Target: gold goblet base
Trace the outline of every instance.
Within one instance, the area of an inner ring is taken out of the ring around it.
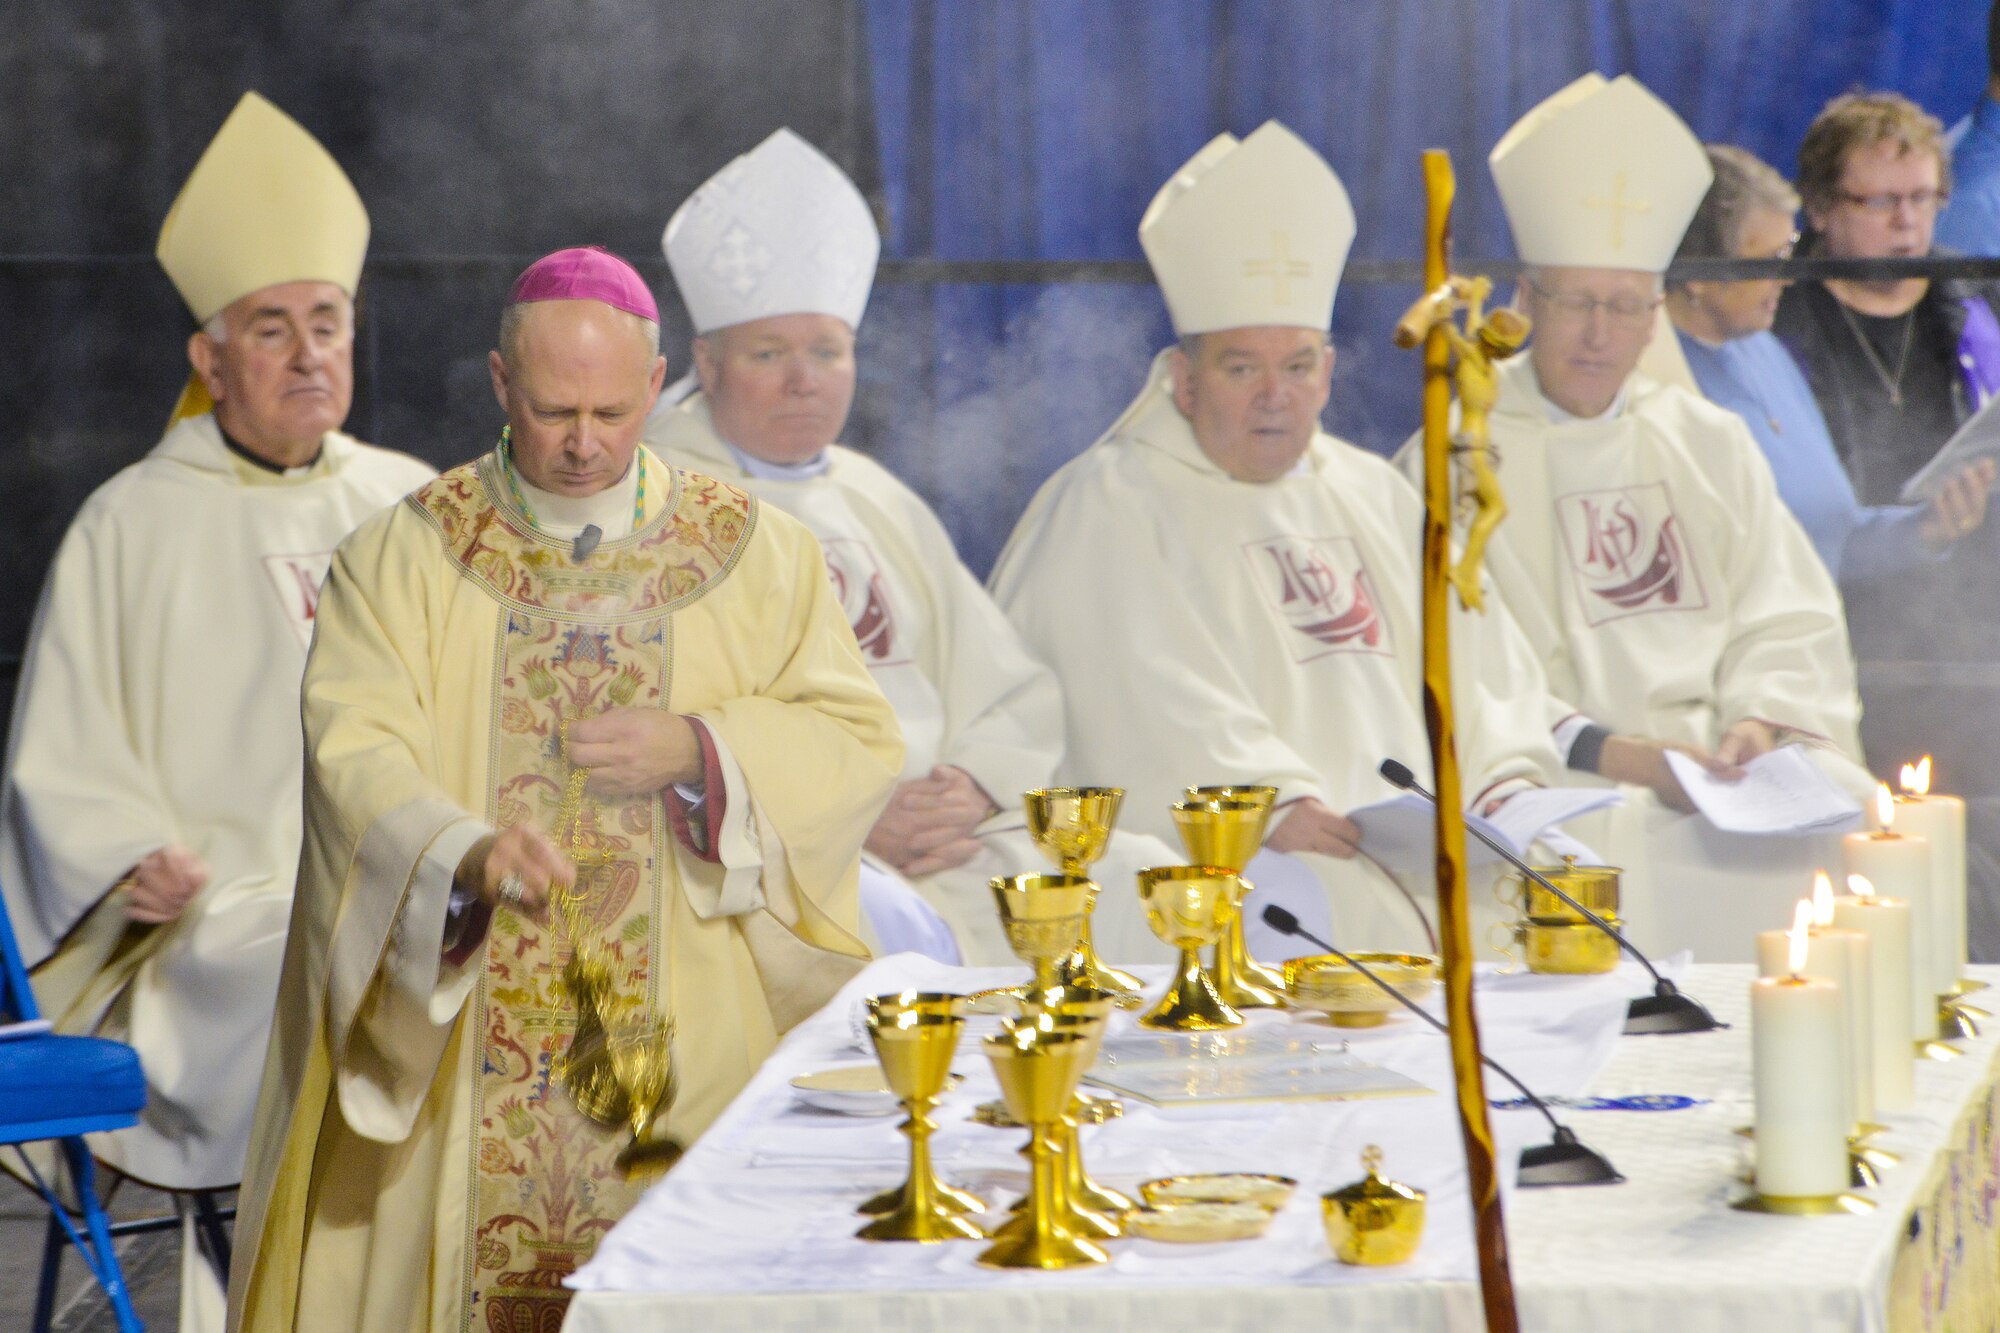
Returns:
[[[1202,963],[1198,950],[1184,950],[1178,976],[1157,1006],[1136,1020],[1141,1026],[1154,1030],[1187,1032],[1224,1030],[1244,1025],[1245,1018],[1222,999]]]
[[[902,1206],[862,1227],[856,1234],[858,1238],[870,1241],[910,1241],[922,1243],[967,1239],[985,1239],[981,1229],[966,1217],[937,1206],[927,1208],[907,1199]]]
[[[1086,928],[1085,938],[1077,950],[1063,963],[1062,978],[1067,985],[1109,993],[1120,1008],[1134,1008],[1143,1002],[1143,987],[1135,976],[1105,964],[1096,954]]]
[[[1951,993],[1957,996],[1988,988],[1988,983],[1983,981],[1967,977],[1961,977],[1954,985]]]
[[[1232,1008],[1281,1008],[1285,1003],[1282,977],[1258,964],[1250,957],[1243,935],[1242,919],[1238,917],[1231,922],[1216,947],[1213,979],[1219,997]]]
[[[1850,1193],[1821,1196],[1769,1196],[1753,1193],[1731,1203],[1730,1207],[1736,1211],[1789,1216],[1821,1216],[1841,1214],[1865,1214],[1873,1212],[1877,1206],[1873,1201]]]
[[[1986,1012],[1975,1007],[1956,1001],[1954,997],[1948,994],[1938,997],[1939,1040],[1975,1039],[1980,1035],[1975,1017],[1989,1017]]]
[[[1957,1048],[1946,1044],[1941,1040],[1919,1040],[1912,1043],[1915,1059],[1939,1062],[1947,1062],[1958,1058],[1964,1053]]]
[[[940,1180],[933,1179],[931,1186],[937,1207],[944,1211],[956,1214],[980,1214],[986,1211],[987,1204],[975,1195],[951,1186]],[[866,1215],[883,1215],[892,1213],[903,1207],[909,1191],[908,1181],[891,1189],[875,1195],[856,1208],[856,1213]]]

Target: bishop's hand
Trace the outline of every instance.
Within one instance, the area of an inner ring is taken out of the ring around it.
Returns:
[[[142,857],[125,878],[127,915],[130,920],[143,924],[165,924],[176,919],[210,879],[211,871],[206,862],[188,847],[169,843]]]
[[[532,824],[523,823],[476,841],[461,860],[454,883],[492,907],[505,906],[538,922],[545,917],[552,888],[571,889],[576,881],[576,869],[548,835]]]
[[[686,717],[651,708],[624,706],[572,722],[568,727],[566,753],[569,761],[589,772],[588,790],[603,796],[624,797],[649,795],[671,784],[699,782],[703,776],[702,751],[693,725]]]
[[[1267,837],[1266,844],[1274,850],[1288,853],[1309,852],[1350,860],[1360,850],[1361,830],[1347,817],[1331,809],[1315,797],[1304,797],[1286,807],[1284,816]]]
[[[919,877],[964,864],[981,849],[973,830],[997,809],[987,792],[963,769],[939,764],[927,777],[899,784],[864,844],[867,850],[907,877]]]

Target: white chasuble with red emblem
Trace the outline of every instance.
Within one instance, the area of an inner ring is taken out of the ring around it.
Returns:
[[[136,1127],[92,1138],[93,1151],[125,1173],[170,1189],[225,1188],[241,1179],[298,865],[301,821],[298,693],[323,581],[334,548],[359,525],[435,474],[419,461],[330,432],[314,465],[277,474],[228,451],[212,414],[179,421],[145,458],[106,482],[82,506],[53,562],[16,697],[0,837],[0,889],[45,1013],[64,1031],[98,1033],[136,1046],[147,1077],[147,1104]],[[171,842],[191,848],[210,867],[209,883],[172,924],[133,927],[117,884],[141,857]]]
[[[1739,418],[1682,389],[1635,374],[1605,417],[1582,421],[1552,409],[1525,354],[1504,364],[1490,431],[1510,512],[1489,546],[1487,568],[1547,672],[1550,727],[1578,712],[1615,731],[1712,749],[1728,726],[1746,718],[1762,719],[1804,739],[1827,776],[1858,798],[1870,789],[1859,759],[1857,688],[1842,608],[1834,584],[1777,492],[1768,464]],[[1625,809],[1574,824],[1569,830],[1625,870],[1626,915],[1642,948],[1693,948],[1704,961],[1748,961],[1755,933],[1782,919],[1817,865],[1838,862],[1837,843],[1825,838],[1757,839],[1719,833],[1702,818],[1677,815],[1643,789],[1629,788]],[[1413,441],[1397,460],[1412,473],[1422,465]],[[1588,784],[1598,779],[1566,770],[1564,784]]]
[[[1385,758],[1401,759],[1428,784],[1430,767],[1420,690],[1419,564],[1422,509],[1416,493],[1381,459],[1319,432],[1295,471],[1270,483],[1236,482],[1208,459],[1172,400],[1163,352],[1147,389],[1108,434],[1046,482],[1018,525],[992,576],[995,597],[1035,651],[1055,667],[1064,685],[1069,720],[1065,780],[1126,787],[1123,825],[1174,840],[1169,807],[1188,783],[1276,784],[1281,802],[1311,795],[1342,812],[1395,794],[1376,769]],[[1454,618],[1461,751],[1468,800],[1512,779],[1537,777],[1554,763],[1539,711],[1545,685],[1525,641],[1503,612]],[[1415,921],[1394,885],[1367,863],[1310,858],[1333,894],[1334,919],[1349,941],[1408,941]]]
[[[445,475],[360,531],[334,557],[306,682],[307,839],[274,1050],[246,1189],[232,1302],[272,1327],[554,1333],[568,1301],[563,1284],[637,1195],[615,1161],[629,1131],[584,1118],[557,1074],[575,1030],[574,1006],[560,984],[569,938],[503,908],[477,924],[468,957],[442,953],[452,868],[430,856],[470,820],[497,829],[528,821],[557,832],[569,766],[561,744],[563,721],[614,707],[657,708],[699,719],[717,746],[706,797],[717,861],[677,835],[665,795],[592,799],[576,835],[592,854],[582,877],[583,911],[616,990],[673,1022],[676,1097],[655,1129],[686,1144],[720,1112],[788,1027],[813,1010],[859,967],[855,856],[902,763],[893,715],[863,666],[811,534],[731,486],[648,459],[647,513],[631,536],[602,542],[584,562],[526,522],[491,455]]]
[[[988,884],[992,877],[1044,868],[1046,859],[1025,835],[1020,792],[1053,782],[1063,746],[1063,701],[1054,675],[1032,652],[960,560],[945,528],[919,496],[866,456],[834,444],[826,450],[824,471],[792,477],[750,475],[716,434],[704,395],[656,410],[648,437],[670,461],[722,478],[796,517],[820,539],[832,583],[869,670],[897,712],[907,745],[904,779],[923,778],[938,764],[963,768],[992,798],[999,811],[977,830],[983,850],[965,864],[908,881],[949,924],[968,965],[1002,965],[1016,961],[999,926]],[[1169,956],[1145,924],[1135,896],[1121,891],[1100,900],[1098,939],[1110,956],[1130,960]],[[1141,866],[1165,863],[1179,854],[1151,838],[1115,837],[1104,861],[1105,880],[1122,890]]]

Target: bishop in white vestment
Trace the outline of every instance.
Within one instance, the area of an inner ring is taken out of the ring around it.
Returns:
[[[1013,962],[987,884],[995,876],[1053,868],[1027,837],[1020,793],[1052,783],[1063,745],[1063,701],[1058,683],[960,561],[946,529],[918,495],[867,456],[837,444],[856,385],[854,343],[879,254],[879,237],[864,199],[837,166],[789,129],[781,129],[702,186],[669,221],[662,243],[696,328],[695,373],[662,397],[647,437],[670,461],[736,485],[799,518],[820,541],[834,587],[874,679],[895,707],[907,749],[899,790],[864,850],[863,877],[902,876],[938,911],[966,962],[981,965]],[[1156,839],[1119,834],[1095,872],[1105,886],[1094,924],[1100,951],[1118,961],[1164,955],[1129,886],[1138,867],[1183,859]],[[717,260],[726,250],[762,256],[754,274]]]
[[[1504,366],[1490,428],[1510,512],[1490,545],[1487,565],[1550,679],[1550,724],[1571,783],[1620,782],[1626,804],[1574,830],[1624,871],[1624,912],[1637,942],[1652,951],[1691,948],[1706,961],[1749,961],[1756,931],[1780,926],[1817,866],[1839,865],[1835,836],[1757,838],[1723,833],[1694,812],[1664,757],[1676,749],[1725,778],[1778,744],[1803,743],[1825,774],[1857,798],[1870,784],[1859,764],[1858,699],[1842,607],[1831,579],[1777,493],[1769,467],[1740,418],[1634,369],[1656,326],[1661,276],[1712,176],[1702,145],[1669,109],[1629,75],[1610,82],[1591,74],[1527,113],[1493,150],[1491,164],[1527,271],[1519,301],[1534,323],[1529,352]],[[1414,443],[1400,457],[1413,476],[1422,464]]]
[[[1389,757],[1431,781],[1420,691],[1420,499],[1385,461],[1323,433],[1317,419],[1329,392],[1332,352],[1325,333],[1354,221],[1343,187],[1318,154],[1275,121],[1240,142],[1227,134],[1210,143],[1159,191],[1139,230],[1182,342],[1157,357],[1145,390],[1105,435],[1044,485],[1013,534],[991,581],[998,601],[1034,648],[1055,666],[1070,702],[1066,778],[1126,786],[1129,824],[1172,837],[1169,806],[1186,784],[1275,784],[1281,805],[1266,847],[1306,860],[1329,892],[1335,942],[1350,948],[1425,947],[1420,911],[1434,920],[1434,894],[1417,876],[1402,884],[1373,864],[1346,811],[1395,794],[1376,769]],[[1500,606],[1453,621],[1461,749],[1472,806],[1490,807],[1555,764],[1539,709],[1544,680],[1519,632]],[[1475,905],[1491,920],[1496,905],[1476,892]]]
[[[254,93],[246,94],[195,168],[160,233],[159,258],[200,323],[189,347],[196,369],[180,414],[151,453],[98,488],[72,522],[50,570],[16,699],[0,824],[0,886],[43,1007],[62,1030],[112,1035],[138,1048],[149,1097],[138,1126],[93,1139],[92,1150],[117,1169],[167,1189],[224,1188],[240,1180],[299,858],[301,766],[297,697],[322,582],[334,548],[360,523],[433,475],[426,465],[340,434],[351,396],[352,302],[369,233],[363,205],[337,164],[302,128]]]

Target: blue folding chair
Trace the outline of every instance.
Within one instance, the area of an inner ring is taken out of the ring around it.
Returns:
[[[51,1209],[51,1238],[59,1235],[78,1251],[112,1307],[120,1333],[143,1333],[112,1244],[112,1229],[96,1191],[94,1164],[82,1135],[133,1126],[145,1101],[145,1087],[137,1053],[128,1045],[100,1038],[43,1033],[0,1040],[0,1148],[12,1146],[26,1175]],[[4,905],[0,905],[0,1021],[37,1019],[39,1014]],[[19,1145],[53,1140],[67,1163],[78,1202],[76,1210],[68,1207]],[[47,1329],[53,1308],[61,1245],[52,1244],[45,1258],[33,1329]]]

